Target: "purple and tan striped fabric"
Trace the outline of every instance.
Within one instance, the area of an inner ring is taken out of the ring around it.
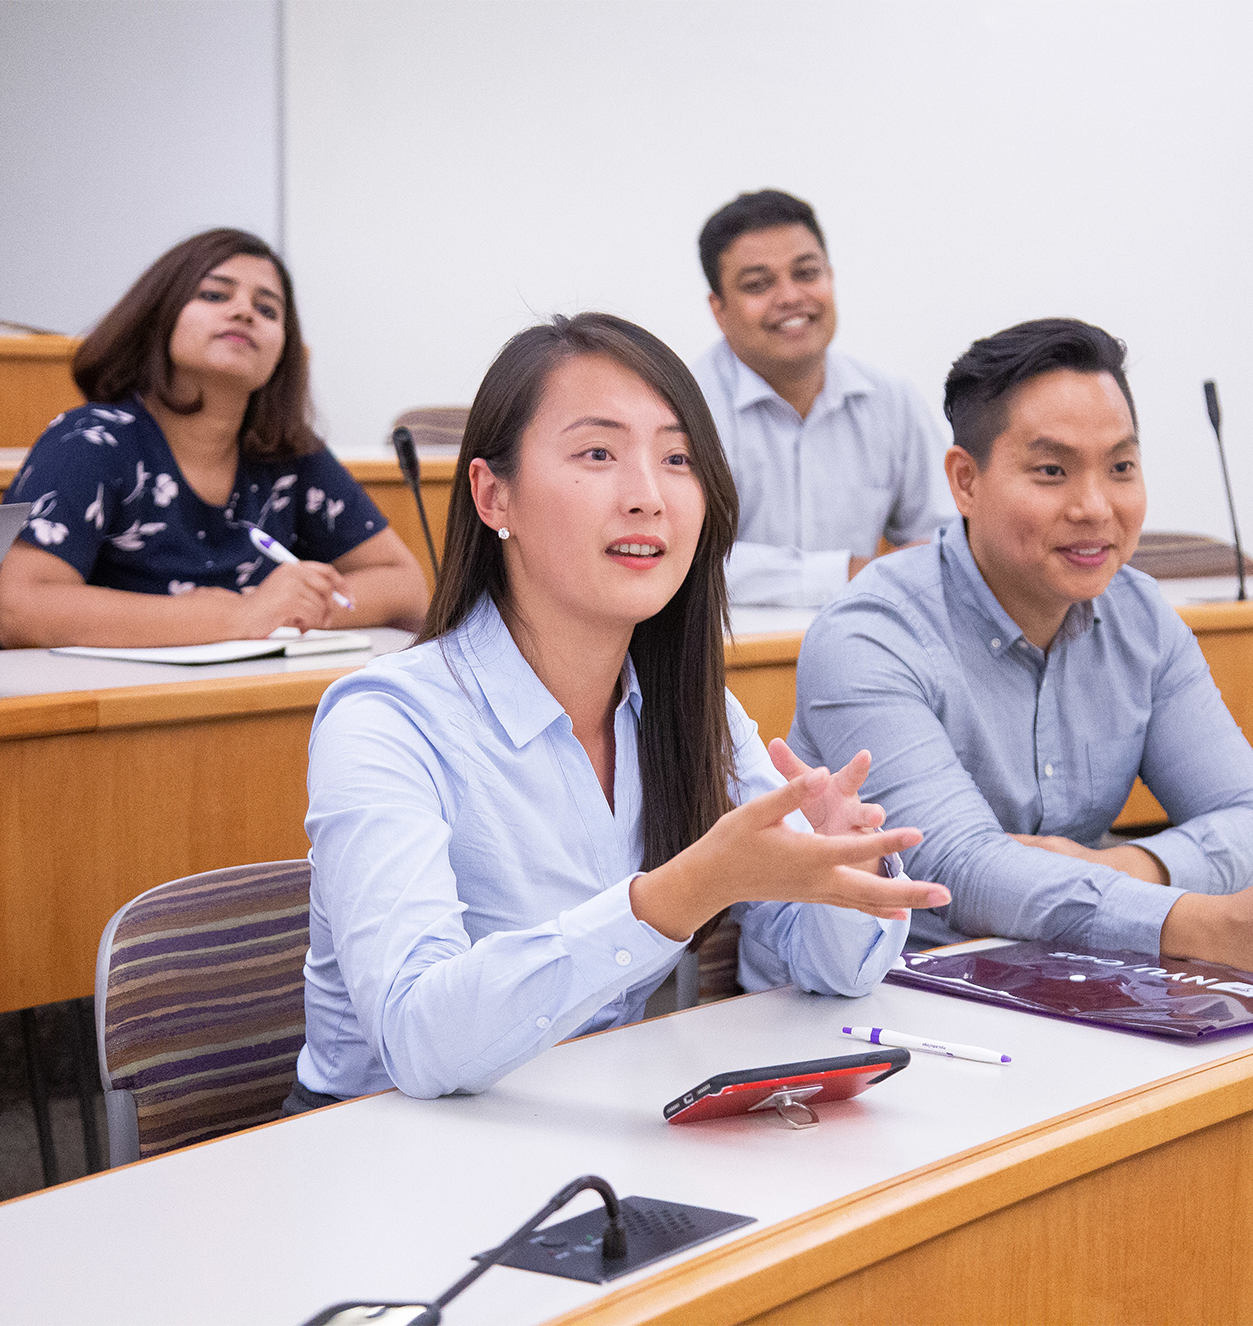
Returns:
[[[133,902],[118,922],[110,950],[104,1017],[104,1054],[112,1089],[132,1092],[136,1103],[142,1158],[277,1118],[294,1080],[296,1059],[304,1040],[304,959],[308,944],[309,868],[306,860],[229,868],[193,876],[156,888]]]

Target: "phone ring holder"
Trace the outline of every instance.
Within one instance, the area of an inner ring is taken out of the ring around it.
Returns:
[[[773,1108],[778,1115],[790,1128],[801,1129],[816,1126],[819,1122],[818,1115],[804,1102],[810,1097],[820,1093],[823,1089],[822,1084],[784,1089],[774,1092],[750,1108],[749,1113]],[[801,1117],[799,1121],[790,1111],[799,1112]]]

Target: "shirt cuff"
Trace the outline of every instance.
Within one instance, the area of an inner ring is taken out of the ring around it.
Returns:
[[[801,582],[801,595],[803,603],[823,606],[842,593],[849,580],[850,550],[828,550],[824,551],[806,551],[803,555]]]
[[[1207,892],[1211,874],[1209,862],[1204,852],[1189,834],[1176,827],[1148,837],[1128,840],[1129,845],[1138,846],[1159,860],[1169,873],[1170,885],[1186,891]]]
[[[688,940],[672,941],[634,915],[630,901],[630,885],[641,872],[636,872],[575,908],[560,914],[558,919],[567,949],[584,979],[592,989],[625,988],[635,985],[672,959]]]
[[[1170,909],[1187,890],[1154,884],[1120,874],[1104,891],[1095,913],[1088,940],[1093,947],[1110,950],[1125,950],[1152,955],[1160,952],[1160,931]]]

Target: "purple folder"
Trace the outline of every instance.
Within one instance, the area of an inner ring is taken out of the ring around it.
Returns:
[[[905,953],[901,960],[904,965],[887,973],[886,980],[1030,1012],[1171,1037],[1194,1038],[1253,1026],[1253,974],[1219,964],[1193,960],[1183,961],[1128,952],[1091,949],[1079,953],[1063,945],[1031,941],[966,953]]]

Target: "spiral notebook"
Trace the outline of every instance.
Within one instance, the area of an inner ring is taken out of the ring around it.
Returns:
[[[1031,940],[975,950],[905,953],[885,980],[1035,1013],[1176,1038],[1197,1038],[1253,1026],[1253,973],[1214,963],[1098,949],[1077,950]]]

